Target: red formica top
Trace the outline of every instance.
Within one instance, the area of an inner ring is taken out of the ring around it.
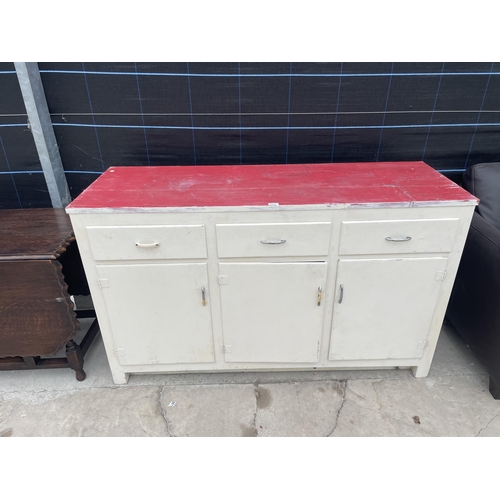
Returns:
[[[133,167],[111,167],[105,172],[67,207],[69,212],[92,209],[122,209],[257,206],[276,204],[287,206],[308,205],[329,205],[344,204],[358,206],[376,204],[406,206],[450,204],[477,204],[478,199],[423,162],[373,162],[363,163],[261,165]]]

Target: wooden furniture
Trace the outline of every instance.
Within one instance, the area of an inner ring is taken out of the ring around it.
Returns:
[[[458,264],[477,199],[422,162],[397,163],[170,167],[111,167],[67,207],[82,254],[115,383],[126,383],[129,373],[212,371],[296,370],[350,368],[411,368],[418,378],[428,374]]]
[[[77,380],[82,381],[86,376],[83,367],[83,357],[99,329],[96,318],[80,345],[73,340],[79,329],[78,317],[96,317],[93,310],[74,311],[74,304],[69,295],[89,294],[88,287],[69,218],[63,209],[0,210],[0,370],[71,367],[75,372]],[[66,345],[66,358],[42,358],[56,353]]]

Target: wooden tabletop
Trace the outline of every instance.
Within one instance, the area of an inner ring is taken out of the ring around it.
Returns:
[[[49,209],[30,209],[0,210],[0,260],[37,259],[55,259],[73,238],[73,231],[70,220],[64,209]]]
[[[378,204],[386,206],[394,205],[405,206],[450,204],[477,204],[477,199],[450,180],[423,162],[380,162],[366,163],[205,166],[133,167],[111,167],[104,173],[67,207],[70,214],[93,209],[122,209],[209,207],[264,206],[275,204],[282,206],[347,204],[360,206]]]

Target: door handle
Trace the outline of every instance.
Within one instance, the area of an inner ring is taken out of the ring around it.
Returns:
[[[412,238],[408,236],[403,238],[398,238],[386,237],[385,239],[388,241],[397,242],[401,242],[410,241]]]
[[[203,286],[201,287],[202,297],[202,305],[204,306],[206,305],[205,292],[205,287]]]
[[[261,243],[264,244],[268,244],[273,245],[282,244],[286,242],[288,240],[282,239],[280,240],[261,240]]]
[[[149,243],[144,243],[136,242],[136,246],[140,248],[152,248],[159,247],[160,243],[159,242]]]
[[[341,304],[343,300],[344,291],[344,287],[343,284],[340,284],[340,293],[339,302],[337,303]]]
[[[319,306],[321,305],[322,295],[322,287],[318,287],[317,304]]]

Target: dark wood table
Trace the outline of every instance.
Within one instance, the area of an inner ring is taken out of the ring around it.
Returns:
[[[0,210],[0,370],[51,368],[71,367],[75,372],[77,380],[81,381],[87,378],[83,368],[85,354],[100,329],[96,319],[79,345],[73,340],[80,328],[78,318],[96,318],[95,310],[75,310],[74,303],[70,296],[90,294],[82,263],[69,218],[63,209],[19,209],[15,210]],[[66,345],[66,357],[43,358],[57,353]]]

